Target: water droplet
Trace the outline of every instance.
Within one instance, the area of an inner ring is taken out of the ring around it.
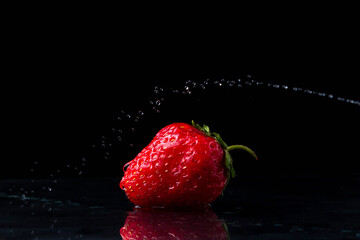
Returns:
[[[156,105],[160,106],[161,105],[161,101],[159,100],[157,100],[156,103]]]
[[[48,191],[52,191],[52,188],[50,187],[48,187]]]

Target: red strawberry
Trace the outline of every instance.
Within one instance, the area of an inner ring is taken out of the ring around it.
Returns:
[[[144,207],[157,206],[171,207],[190,206],[203,206],[212,202],[222,193],[230,178],[235,176],[235,172],[233,168],[232,161],[229,151],[236,149],[242,149],[247,151],[257,158],[253,151],[242,145],[228,146],[221,138],[219,134],[210,132],[209,127],[205,125],[202,127],[193,122],[193,126],[185,123],[174,123],[165,127],[159,131],[149,145],[142,150],[135,158],[123,167],[128,167],[120,183],[120,187],[125,190],[125,192],[130,201],[136,205]]]
[[[152,239],[166,240],[170,239],[187,240],[191,240],[195,239],[200,240],[224,240],[229,239],[227,228],[224,222],[218,219],[214,212],[209,209],[206,209],[202,211],[174,211],[176,210],[169,211],[165,209],[143,208],[141,209],[136,209],[129,213],[124,225],[120,230],[120,234],[123,240]]]

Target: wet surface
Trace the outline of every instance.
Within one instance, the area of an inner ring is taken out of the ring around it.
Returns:
[[[229,235],[231,239],[360,239],[360,191],[358,187],[360,182],[360,174],[351,175],[334,177],[315,175],[302,176],[260,177],[238,177],[212,205],[210,209],[193,211],[157,209],[146,210],[135,208],[128,201],[118,186],[119,178],[89,178],[57,179],[56,183],[49,179],[28,180],[30,179],[0,180],[0,239],[122,239],[120,232],[121,227],[124,239],[157,239],[225,239]],[[203,229],[209,229],[206,236]],[[163,226],[158,229],[154,226]]]

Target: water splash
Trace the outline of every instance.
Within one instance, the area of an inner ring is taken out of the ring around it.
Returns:
[[[148,115],[162,113],[164,105],[166,105],[167,99],[173,97],[183,97],[196,95],[199,98],[211,91],[225,90],[248,89],[254,91],[258,90],[274,92],[279,91],[290,94],[296,94],[300,96],[314,96],[323,99],[328,99],[332,101],[351,105],[360,106],[360,101],[336,95],[337,94],[290,85],[255,80],[251,75],[248,75],[244,78],[240,78],[228,80],[226,79],[214,80],[208,79],[200,80],[187,80],[177,88],[173,87],[155,86],[152,90],[154,93],[150,99],[144,100],[145,104],[138,109],[134,109],[128,112],[121,110],[117,117],[117,126],[111,128],[111,133],[107,136],[102,136],[101,144],[100,145],[103,150],[103,155],[104,159],[110,159],[111,148],[120,144],[126,144],[128,147],[133,148],[135,144],[131,140],[141,125],[142,120]]]

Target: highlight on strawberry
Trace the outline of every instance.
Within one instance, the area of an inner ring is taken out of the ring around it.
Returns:
[[[184,123],[174,123],[165,127],[158,132],[148,146],[147,146],[131,161],[124,165],[124,175],[120,183],[120,188],[124,190],[129,200],[136,205],[142,207],[198,207],[205,206],[211,203],[221,195],[229,181],[236,176],[233,165],[233,161],[230,152],[239,149],[247,152],[257,159],[256,154],[249,148],[243,145],[227,145],[218,133],[211,132],[207,125],[200,126],[192,121],[192,125]]]

